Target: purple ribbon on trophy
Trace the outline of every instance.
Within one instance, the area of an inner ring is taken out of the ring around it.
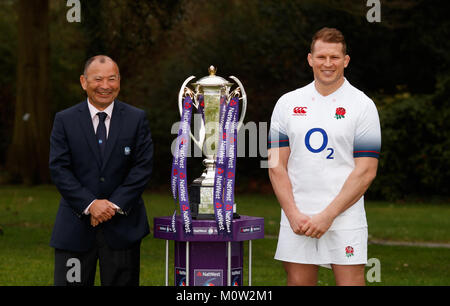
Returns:
[[[217,229],[219,235],[226,235],[225,220],[225,209],[223,199],[223,189],[225,178],[226,147],[226,143],[223,139],[223,136],[227,111],[226,96],[221,96],[220,100],[219,123],[219,129],[222,133],[219,132],[219,137],[217,154],[216,159],[216,169],[215,169],[213,197],[214,201],[214,210]]]
[[[236,144],[237,136],[237,125],[239,108],[239,97],[233,97],[227,106],[225,102],[223,105],[226,110],[221,110],[220,125],[220,133],[217,157],[216,158],[216,169],[214,187],[214,197],[216,221],[219,233],[230,237],[232,236],[232,227],[234,200],[234,192],[236,172],[236,156],[237,148]]]
[[[198,98],[198,112],[201,114],[203,122],[205,121],[204,110],[205,104],[204,100],[204,96],[203,95],[199,95]]]
[[[172,166],[171,181],[172,194],[175,202],[179,199],[180,213],[182,218],[184,233],[186,236],[193,235],[191,210],[190,207],[188,194],[187,175],[187,153],[189,142],[189,137],[192,109],[192,99],[188,94],[184,100],[181,122],[176,143],[176,144]],[[176,233],[175,223],[176,209],[172,218],[172,230]]]

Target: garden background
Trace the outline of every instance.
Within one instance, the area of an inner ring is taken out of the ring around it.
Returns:
[[[210,64],[218,68],[217,74],[226,78],[233,74],[243,82],[248,98],[248,107],[245,122],[269,123],[274,104],[281,95],[311,82],[312,74],[306,59],[313,33],[325,26],[339,28],[345,35],[351,60],[345,74],[348,80],[374,100],[379,112],[382,130],[382,150],[378,175],[366,195],[373,256],[396,253],[381,260],[384,268],[391,265],[393,273],[412,266],[409,262],[393,265],[394,259],[417,255],[417,262],[430,258],[422,272],[430,276],[434,267],[439,279],[424,284],[450,284],[448,260],[443,260],[450,238],[448,222],[450,195],[450,52],[450,22],[444,0],[367,1],[363,0],[293,0],[285,1],[263,0],[167,0],[163,1],[107,0],[90,1],[40,0],[2,0],[0,6],[0,257],[0,284],[51,284],[52,253],[48,243],[59,197],[50,180],[48,168],[49,137],[55,113],[85,99],[79,81],[86,59],[97,54],[107,54],[118,62],[121,74],[121,91],[118,99],[147,110],[155,146],[155,162],[152,179],[146,192],[146,204],[150,218],[173,211],[169,185],[172,156],[170,147],[176,135],[171,133],[172,125],[179,120],[177,97],[182,82],[190,75],[204,77]],[[265,217],[267,239],[260,242],[265,265],[275,265],[276,284],[284,284],[282,268],[272,259],[279,218],[279,207],[273,195],[266,169],[261,168],[261,162],[267,159],[266,130],[258,130],[257,156],[249,156],[250,150],[237,160],[237,187],[238,211]],[[200,176],[202,158],[196,157],[188,161],[190,179]],[[149,252],[159,252],[158,241],[150,237],[144,240],[144,260],[147,240]],[[45,273],[25,273],[34,263],[49,270]],[[423,284],[416,276],[411,276],[406,283]],[[273,277],[268,277],[256,284],[272,284]],[[42,259],[34,262],[32,257],[41,251]],[[377,6],[380,20],[371,19]],[[413,246],[403,246],[400,242],[420,243]],[[395,242],[395,247],[378,243]],[[80,22],[76,21],[78,2]],[[446,262],[445,270],[436,265]],[[146,279],[143,284],[158,284]],[[158,255],[148,252],[149,259]],[[392,284],[404,284],[398,280]]]

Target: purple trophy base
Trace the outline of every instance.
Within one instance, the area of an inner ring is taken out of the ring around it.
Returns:
[[[232,237],[218,236],[215,220],[192,220],[193,229],[194,235],[185,237],[181,217],[177,215],[175,227],[177,232],[173,232],[171,224],[171,216],[154,218],[154,237],[156,238],[175,241],[174,268],[174,281],[176,286],[182,286],[186,284],[186,241],[189,241],[189,284],[196,286],[225,286],[228,282],[227,276],[228,268],[228,241],[231,245],[231,286],[243,286],[243,278],[244,252],[243,241],[262,239],[264,238],[264,218],[247,216],[242,215],[239,219],[232,220],[232,229],[233,233]]]

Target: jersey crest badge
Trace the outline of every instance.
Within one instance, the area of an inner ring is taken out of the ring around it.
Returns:
[[[333,116],[337,119],[345,118],[346,111],[345,108],[342,107],[338,107],[336,110],[335,116]]]

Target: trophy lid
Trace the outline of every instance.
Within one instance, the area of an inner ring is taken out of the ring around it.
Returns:
[[[233,85],[233,83],[231,83],[225,79],[221,77],[215,75],[215,74],[217,70],[214,66],[211,65],[208,70],[209,72],[209,76],[204,77],[195,83],[191,84],[195,86],[210,87],[218,87],[227,86],[229,87]]]

